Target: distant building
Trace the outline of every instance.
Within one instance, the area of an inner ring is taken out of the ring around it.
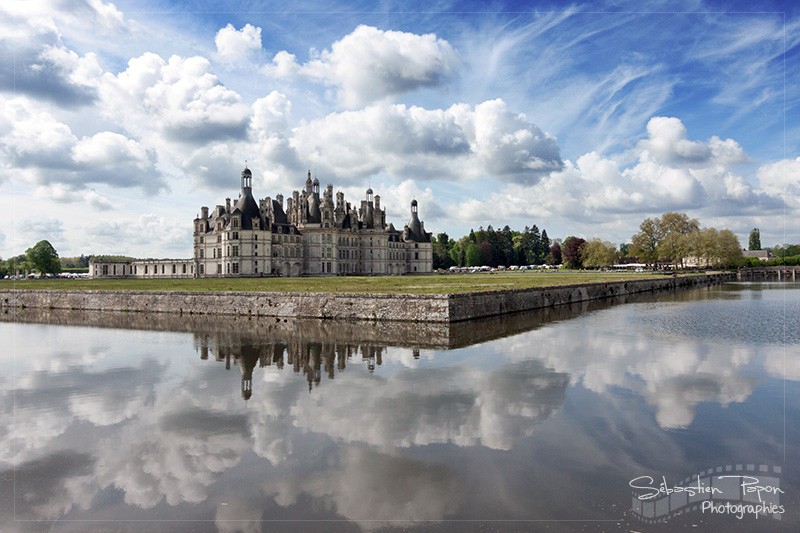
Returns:
[[[760,260],[765,261],[773,257],[767,250],[742,250],[743,257],[747,258],[752,257],[756,258]]]
[[[366,275],[391,275],[432,272],[431,233],[425,232],[424,223],[418,218],[418,203],[413,199],[410,208],[410,219],[401,232],[386,222],[386,215],[378,196],[369,188],[357,207],[346,202],[342,192],[333,193],[332,184],[320,195],[319,181],[308,173],[304,189],[293,193],[285,202],[281,194],[256,201],[252,193],[252,172],[246,167],[241,174],[241,193],[234,204],[229,197],[210,212],[208,207],[201,207],[200,215],[193,222],[193,259],[91,262],[90,274],[94,277],[174,278],[213,277],[291,276],[312,275],[317,276],[351,274]]]

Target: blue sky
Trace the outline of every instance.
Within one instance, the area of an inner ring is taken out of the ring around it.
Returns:
[[[619,243],[629,241],[642,219],[670,211],[686,212],[706,226],[733,229],[745,246],[750,228],[759,227],[764,245],[800,241],[795,213],[800,204],[800,85],[797,79],[800,20],[793,2],[493,2],[170,2],[57,0],[4,2],[0,8],[0,206],[10,217],[0,229],[0,258],[18,254],[42,238],[50,239],[62,256],[109,252],[144,257],[190,257],[192,220],[204,204],[211,207],[238,194],[239,174],[245,163],[253,170],[256,197],[287,195],[301,187],[308,169],[355,203],[372,186],[397,228],[407,220],[409,202],[416,197],[428,230],[458,237],[479,226],[544,227],[553,239],[576,235]]]

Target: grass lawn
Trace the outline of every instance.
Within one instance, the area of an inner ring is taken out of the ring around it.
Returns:
[[[205,292],[226,291],[261,292],[386,293],[411,294],[440,294],[515,289],[662,278],[663,274],[615,272],[579,272],[520,271],[516,272],[466,274],[438,274],[407,276],[368,276],[285,278],[213,278],[191,279],[86,279],[0,280],[0,289],[53,289],[76,290],[124,290],[176,292]]]

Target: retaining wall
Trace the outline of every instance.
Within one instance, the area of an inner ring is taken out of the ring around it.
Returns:
[[[78,309],[108,311],[132,311],[185,314],[312,318],[357,319],[384,321],[454,322],[499,315],[584,301],[655,291],[719,283],[735,280],[735,274],[711,275],[618,282],[518,290],[493,291],[444,295],[295,293],[227,292],[198,293],[194,292],[35,290],[0,290],[0,307],[24,307],[54,309]]]

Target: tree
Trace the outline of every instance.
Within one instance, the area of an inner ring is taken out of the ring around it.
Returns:
[[[585,243],[585,239],[578,237],[571,236],[566,238],[561,249],[563,262],[567,268],[578,269],[582,267],[581,254],[581,249]]]
[[[718,234],[718,244],[717,249],[719,265],[727,267],[735,266],[743,256],[741,246],[735,234],[731,231],[727,229],[721,229]]]
[[[637,257],[649,265],[655,264],[658,259],[658,245],[663,237],[663,233],[657,220],[650,218],[646,218],[640,225],[640,231],[632,237],[631,245],[628,252]]]
[[[451,244],[449,237],[446,233],[440,233],[432,240],[433,262],[433,269],[446,269],[455,264],[449,253],[448,249]]]
[[[749,245],[748,249],[751,251],[757,250],[761,250],[760,231],[757,227],[750,231],[749,240]]]
[[[58,274],[61,270],[61,266],[58,254],[54,247],[46,240],[42,240],[32,247],[26,250],[26,257],[32,269],[38,271],[42,274]]]
[[[545,260],[547,264],[553,266],[562,264],[562,251],[560,242],[556,239],[550,247],[550,250]]]
[[[668,261],[676,267],[683,266],[685,258],[689,256],[691,247],[690,242],[690,236],[698,230],[692,233],[684,234],[673,232],[667,233],[658,245],[658,256],[660,260]]]
[[[688,234],[699,230],[699,221],[696,219],[689,219],[687,215],[683,213],[670,212],[664,213],[658,221],[659,228],[664,236],[671,233],[684,234]]]
[[[465,258],[465,266],[481,266],[481,254],[476,243],[470,242],[466,249]]]
[[[590,268],[599,268],[612,266],[618,258],[617,251],[613,244],[595,238],[585,242],[581,249],[580,255],[583,266]]]

